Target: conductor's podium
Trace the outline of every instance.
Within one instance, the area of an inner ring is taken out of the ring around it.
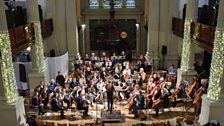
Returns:
[[[121,111],[119,110],[113,110],[111,114],[110,111],[103,111],[101,114],[101,121],[104,122],[121,122],[122,120]]]

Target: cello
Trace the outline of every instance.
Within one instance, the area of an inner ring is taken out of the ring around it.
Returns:
[[[190,96],[192,99],[193,97],[197,87],[197,80],[194,81],[194,82],[189,88],[187,93],[189,97]]]

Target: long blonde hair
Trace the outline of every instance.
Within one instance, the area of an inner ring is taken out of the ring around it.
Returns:
[[[111,82],[111,81],[108,82],[107,91],[110,92],[112,91],[112,86],[113,86]]]

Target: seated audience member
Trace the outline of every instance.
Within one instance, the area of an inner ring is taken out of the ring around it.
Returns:
[[[168,72],[168,74],[176,74],[177,71],[176,70],[175,66],[173,64],[169,67]]]

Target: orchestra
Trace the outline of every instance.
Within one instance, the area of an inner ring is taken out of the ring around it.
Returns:
[[[59,71],[56,83],[53,78],[46,86],[42,80],[36,88],[33,98],[33,105],[38,106],[41,114],[46,107],[50,105],[52,111],[63,111],[65,107],[69,110],[73,109],[73,103],[75,103],[77,110],[84,110],[84,116],[88,116],[89,106],[94,107],[98,101],[103,102],[108,102],[108,111],[112,112],[114,107],[113,106],[117,96],[120,101],[127,101],[129,113],[133,113],[134,117],[138,117],[138,110],[150,108],[155,111],[154,117],[159,116],[159,111],[169,107],[170,103],[173,102],[176,104],[176,97],[184,93],[191,98],[196,108],[196,112],[199,113],[200,102],[202,93],[204,93],[206,88],[199,87],[199,83],[198,78],[194,77],[194,83],[189,86],[186,85],[185,81],[178,82],[179,86],[176,88],[176,79],[175,71],[173,67],[169,69],[168,73],[161,71],[150,71],[144,66],[148,66],[147,59],[142,55],[135,64],[126,61],[124,51],[119,57],[115,53],[109,58],[104,51],[99,59],[94,53],[92,53],[90,59],[87,53],[83,60],[78,52],[76,56],[76,60],[74,63],[75,68],[71,75],[71,76],[63,78]],[[66,107],[63,104],[66,103]]]

